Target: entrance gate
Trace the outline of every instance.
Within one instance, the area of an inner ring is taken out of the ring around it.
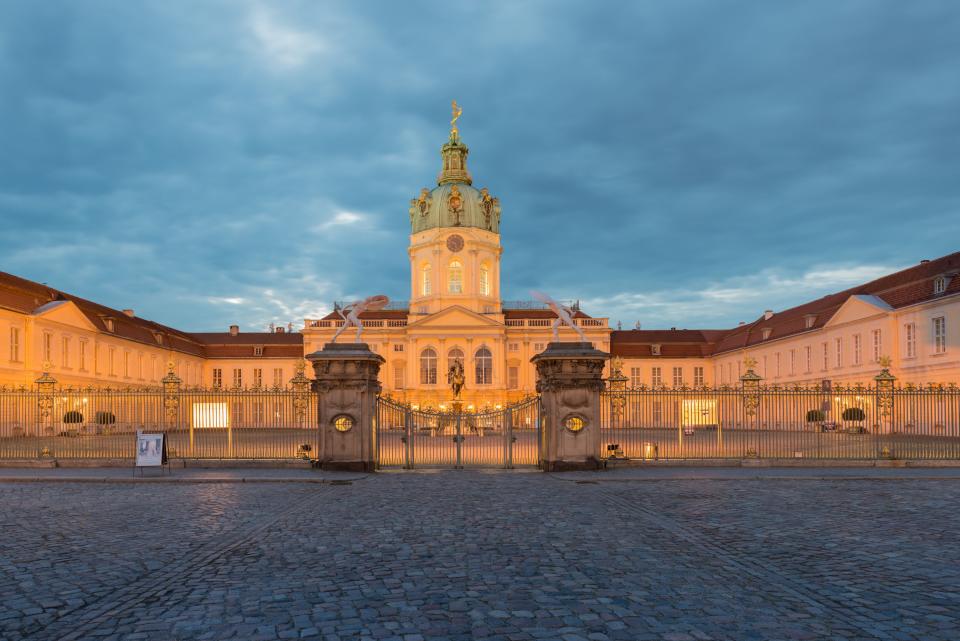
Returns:
[[[443,412],[417,409],[383,398],[378,399],[376,428],[378,463],[380,467],[398,466],[410,469],[417,467],[491,467],[512,468],[518,466],[537,466],[539,462],[539,398],[534,398],[498,410],[475,412]]]

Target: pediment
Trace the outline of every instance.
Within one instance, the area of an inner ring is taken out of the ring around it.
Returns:
[[[408,324],[408,328],[442,328],[483,327],[502,327],[502,324],[484,315],[479,314],[459,305],[455,305],[420,319],[413,323]]]
[[[32,312],[33,316],[54,322],[87,330],[93,331],[97,331],[96,327],[79,308],[73,301],[67,300],[60,300],[47,303],[37,308]]]
[[[871,295],[853,295],[847,299],[825,325],[825,327],[840,325],[885,314],[892,311],[892,307],[881,299]]]

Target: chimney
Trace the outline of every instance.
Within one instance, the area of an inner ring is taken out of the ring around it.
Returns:
[[[239,326],[237,325],[230,325],[229,328],[229,332],[231,336],[237,336],[239,333]]]
[[[920,264],[925,264],[931,262],[927,259],[922,259],[920,262]]]
[[[279,326],[275,327],[275,333],[276,333],[280,334],[285,333],[285,328],[282,326]]]
[[[764,311],[764,320],[770,320],[774,314],[773,310],[768,309]]]
[[[745,321],[741,321],[738,323],[738,327],[741,327],[745,325],[746,324]]]
[[[131,318],[135,318],[135,314],[133,309],[123,309],[122,312],[127,316]]]

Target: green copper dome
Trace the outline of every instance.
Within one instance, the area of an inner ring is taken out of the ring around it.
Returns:
[[[431,190],[423,188],[418,196],[410,201],[410,211],[411,235],[432,228],[450,227],[472,227],[498,233],[501,213],[499,199],[491,196],[486,188],[478,189],[472,186],[472,180],[466,165],[469,149],[459,138],[459,132],[452,121],[452,128],[448,142],[441,147],[442,168],[438,178],[438,186]]]

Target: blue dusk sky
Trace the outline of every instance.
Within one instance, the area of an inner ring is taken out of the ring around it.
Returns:
[[[8,1],[0,5],[0,269],[185,330],[224,330],[232,322],[249,331],[326,314],[334,301],[378,293],[408,299],[408,202],[424,186],[434,186],[454,98],[464,107],[460,127],[475,182],[502,198],[503,298],[528,299],[531,288],[583,302],[585,311],[631,327],[729,327],[918,262],[960,250],[960,7],[958,0],[813,0],[577,2],[545,1],[470,2]]]

